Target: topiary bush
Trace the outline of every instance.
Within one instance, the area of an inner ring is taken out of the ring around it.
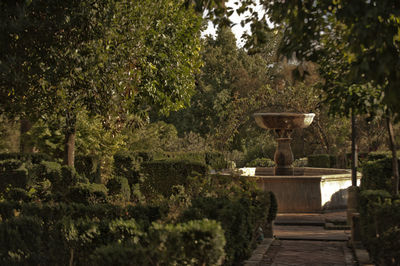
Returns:
[[[78,183],[70,187],[66,193],[65,200],[72,202],[87,204],[101,203],[105,203],[107,199],[107,189],[104,184],[84,183]]]
[[[142,161],[142,159],[136,158],[133,154],[126,152],[120,151],[114,155],[114,162],[113,171],[115,176],[126,177],[130,186],[139,182],[140,174],[140,164]]]
[[[365,190],[360,193],[359,201],[360,223],[362,240],[376,265],[399,265],[400,263],[400,209],[400,200],[399,196],[392,196],[387,191],[381,190]]]
[[[153,193],[158,193],[164,196],[169,197],[172,192],[172,188],[177,185],[181,185],[185,186],[188,185],[188,177],[197,174],[201,176],[205,176],[208,171],[208,168],[205,164],[183,160],[165,159],[167,160],[162,160],[147,162],[143,162],[141,170],[145,177],[145,180],[142,185],[143,192],[148,196]]]
[[[276,164],[271,159],[267,158],[257,158],[246,164],[246,167],[272,167]]]
[[[386,156],[386,157],[372,161],[368,161],[363,163],[362,168],[362,173],[361,186],[360,186],[362,190],[370,189],[375,190],[381,190],[392,191],[392,182],[391,178],[392,174],[392,161],[391,157]]]
[[[124,201],[129,201],[131,193],[128,181],[126,178],[122,177],[116,177],[111,179],[107,182],[106,186],[108,190],[108,195],[116,199]]]
[[[18,169],[0,172],[0,194],[5,192],[6,188],[27,188],[27,187],[30,182],[30,178],[29,178],[27,169],[22,164]]]
[[[97,157],[99,156],[89,155],[77,155],[75,158],[75,169],[77,173],[81,176],[86,178],[91,182],[100,183],[101,181],[101,167],[100,158]]]
[[[244,192],[240,192],[236,191],[236,196],[230,197],[226,196],[222,197],[199,197],[192,200],[192,206],[183,213],[181,217],[181,221],[185,221],[205,218],[219,221],[225,233],[226,243],[225,249],[226,257],[223,265],[237,265],[250,256],[256,242],[257,235],[256,233],[259,228],[265,226],[266,223],[270,223],[275,217],[277,209],[276,200],[270,193],[259,191],[253,191],[250,197]]]
[[[316,155],[311,155],[307,156],[308,161],[308,165],[309,167],[326,168],[330,168],[331,166],[331,162],[330,155],[328,154],[314,154]]]

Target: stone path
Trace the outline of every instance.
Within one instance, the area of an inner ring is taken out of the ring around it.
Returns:
[[[248,266],[258,265],[256,266],[272,265],[276,266],[295,265],[357,265],[351,249],[346,245],[350,235],[350,231],[346,228],[329,230],[326,230],[326,222],[343,224],[347,218],[345,212],[335,212],[337,213],[313,214],[278,214],[274,227],[274,232],[275,240],[271,241],[266,240],[247,262],[244,264]]]

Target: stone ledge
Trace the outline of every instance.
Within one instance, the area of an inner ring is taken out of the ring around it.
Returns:
[[[257,247],[253,252],[251,257],[243,263],[244,266],[248,266],[259,265],[259,264],[263,258],[263,255],[266,254],[266,253],[274,240],[273,238],[265,238]]]

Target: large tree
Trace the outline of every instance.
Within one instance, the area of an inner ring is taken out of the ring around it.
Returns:
[[[199,32],[202,19],[191,9],[186,8],[183,0],[140,1],[126,0],[113,1],[103,0],[67,1],[21,0],[19,1],[2,1],[0,5],[0,34],[5,37],[1,40],[0,65],[0,91],[2,106],[1,112],[13,116],[25,116],[36,117],[56,113],[62,114],[65,118],[65,163],[73,167],[77,111],[84,109],[107,117],[111,112],[123,120],[129,113],[147,113],[151,108],[165,113],[181,108],[187,103],[194,91],[194,74],[200,65],[199,56]]]

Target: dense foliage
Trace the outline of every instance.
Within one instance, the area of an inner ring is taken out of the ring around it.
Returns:
[[[93,183],[88,180],[96,180],[86,171],[82,177],[72,168],[57,163],[42,155],[35,156],[20,154],[0,154],[0,180],[2,186],[0,192],[0,208],[1,262],[5,264],[28,264],[32,265],[70,263],[77,265],[152,265],[156,264],[219,265],[223,263],[227,265],[238,264],[249,256],[256,243],[260,226],[269,228],[277,210],[276,201],[273,195],[259,190],[254,182],[241,177],[232,176],[208,175],[208,165],[187,160],[169,159],[152,161],[149,153],[135,152],[130,154],[117,154],[115,162],[114,176],[107,181],[106,185]],[[22,171],[24,179],[20,182],[14,183],[20,179],[9,179],[13,173]],[[138,179],[128,179],[134,173]]]

